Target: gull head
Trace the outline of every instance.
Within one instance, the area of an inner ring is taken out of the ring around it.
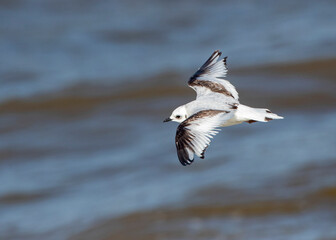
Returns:
[[[172,113],[170,117],[164,120],[164,122],[173,121],[181,123],[182,122],[188,118],[188,114],[187,113],[186,108],[183,104],[183,106],[181,106],[175,109]]]

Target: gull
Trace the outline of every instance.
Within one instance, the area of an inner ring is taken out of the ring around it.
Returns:
[[[190,102],[175,109],[169,118],[165,119],[164,122],[173,121],[180,123],[177,128],[175,140],[178,158],[180,162],[183,166],[190,165],[194,160],[194,154],[203,159],[205,151],[209,145],[213,136],[220,131],[219,127],[227,127],[245,122],[249,123],[260,122],[267,122],[274,119],[282,119],[284,118],[273,113],[269,109],[253,108],[239,103],[238,93],[233,85],[229,81],[225,80],[227,69],[226,61],[227,57],[220,59],[221,53],[218,49],[209,58],[188,81],[188,85],[196,91],[196,100]]]

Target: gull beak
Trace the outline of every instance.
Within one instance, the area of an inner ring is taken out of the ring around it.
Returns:
[[[167,122],[172,121],[172,119],[168,117],[169,118],[167,118],[162,122]]]

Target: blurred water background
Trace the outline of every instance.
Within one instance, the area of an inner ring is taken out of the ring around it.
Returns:
[[[147,239],[246,239],[327,240],[336,239],[336,26],[336,1],[228,1],[162,1],[16,0],[0,0],[0,239]],[[205,160],[196,159],[193,165],[182,168],[177,158],[174,143],[176,123],[163,124],[162,120],[176,107],[194,99],[195,93],[186,84],[187,80],[215,49],[220,49],[228,58],[229,73],[227,78],[239,89],[241,103],[256,107],[266,107],[283,116],[284,120],[267,123],[244,124],[224,129],[215,139],[207,151]]]

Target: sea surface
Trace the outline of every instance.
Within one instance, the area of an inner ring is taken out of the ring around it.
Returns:
[[[161,1],[15,0],[0,0],[0,240],[48,240],[77,239],[114,240],[182,240],[186,239],[205,240],[239,239],[260,240],[331,240],[336,238],[336,1],[200,1]],[[255,107],[267,107],[285,119],[266,123],[243,124],[222,129],[206,151],[204,160],[196,158],[192,166],[182,167],[177,158],[174,142],[177,123],[162,123],[176,107],[194,99],[196,94],[187,85],[188,79],[216,48],[222,50],[224,56],[228,56],[228,80],[237,87],[241,103]]]

